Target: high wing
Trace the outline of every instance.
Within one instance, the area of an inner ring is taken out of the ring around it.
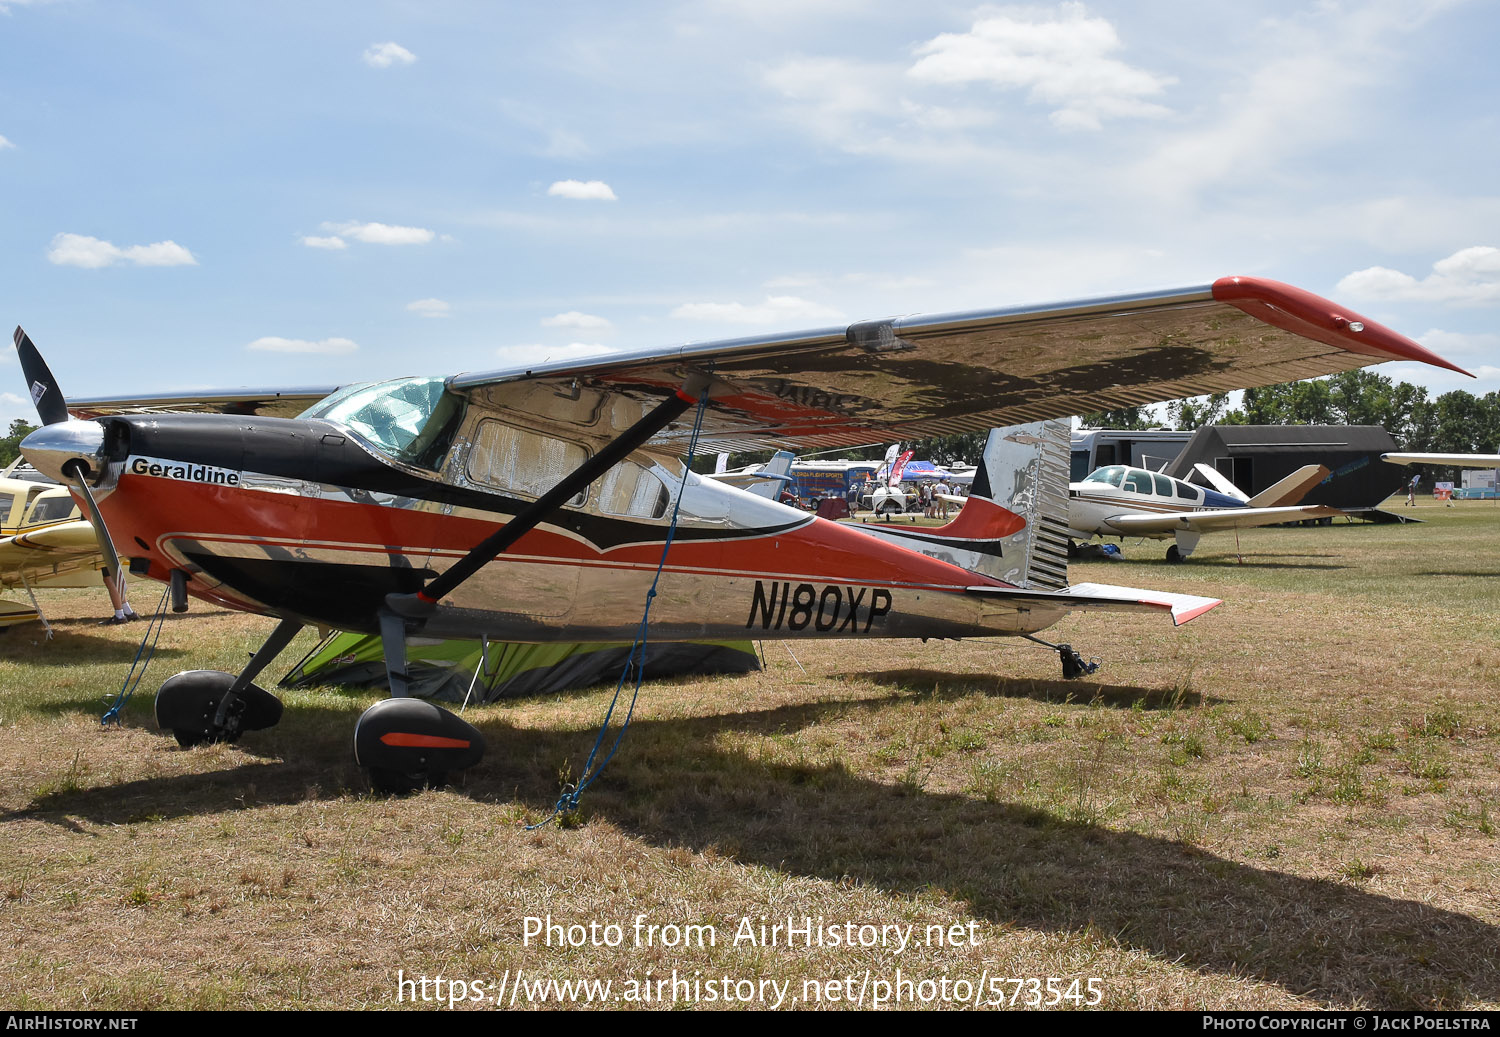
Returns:
[[[1192,511],[1157,514],[1124,514],[1107,518],[1108,524],[1128,535],[1166,534],[1181,531],[1204,533],[1228,529],[1249,528],[1305,519],[1338,516],[1345,512],[1326,506],[1295,506],[1264,508],[1233,508],[1220,510]]]
[[[1380,460],[1402,465],[1427,464],[1477,468],[1500,467],[1500,454],[1455,454],[1433,453],[1383,453]]]
[[[707,372],[715,379],[699,445],[707,452],[787,448],[798,453],[958,433],[1307,378],[1393,360],[1419,360],[1467,374],[1414,341],[1313,294],[1266,278],[1226,277],[1204,286],[1071,302],[932,316],[899,317],[793,334],[719,341],[449,377],[446,387],[490,412],[526,423],[555,414],[557,401],[597,400],[602,411],[634,400],[648,405],[674,393],[692,375]],[[78,417],[187,411],[289,418],[343,387],[322,386],[70,399],[69,410]],[[647,447],[675,453],[690,435],[686,416],[656,435]],[[600,420],[600,439],[608,438],[609,420]]]
[[[1271,280],[1230,277],[1202,287],[1043,306],[880,320],[792,335],[741,339],[493,372],[452,376],[446,386],[484,409],[523,421],[544,419],[566,401],[596,400],[602,414],[630,398],[646,404],[672,394],[692,375],[706,373],[713,377],[712,400],[700,441],[703,450],[728,451],[783,447],[799,452],[938,436],[1312,377],[1390,360],[1419,360],[1459,371],[1414,341],[1307,292]],[[679,448],[690,433],[681,419],[650,441],[655,448]]]
[[[79,398],[68,400],[68,411],[76,417],[91,418],[112,415],[164,413],[218,413],[249,416],[294,417],[318,401],[337,391],[342,386],[327,386],[284,389],[245,389],[229,391],[185,391],[144,396]]]

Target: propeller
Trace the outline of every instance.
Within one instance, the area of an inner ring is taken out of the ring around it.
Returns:
[[[44,426],[70,420],[67,405],[54,376],[27,334],[18,325],[13,336],[32,401]]]
[[[32,401],[44,426],[54,425],[71,420],[66,401],[50,369],[27,334],[18,326],[15,330],[13,338]],[[124,594],[124,577],[113,542],[85,476],[87,466],[80,460],[66,462],[62,469],[71,487],[83,501],[105,563],[106,577]]]

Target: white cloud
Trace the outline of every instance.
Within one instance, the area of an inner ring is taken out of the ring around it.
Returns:
[[[47,255],[50,262],[59,265],[96,269],[124,262],[142,266],[165,266],[196,265],[197,261],[190,251],[170,240],[147,245],[120,247],[101,239],[69,233],[60,233],[53,238]]]
[[[1286,16],[1263,18],[1236,53],[1227,52],[1223,64],[1235,69],[1229,90],[1197,98],[1197,112],[1185,116],[1160,147],[1137,165],[1111,170],[1114,186],[1124,185],[1175,203],[1210,186],[1227,185],[1237,194],[1260,182],[1271,189],[1270,198],[1303,186],[1302,169],[1288,162],[1351,146],[1363,155],[1370,146],[1372,127],[1385,125],[1389,116],[1374,105],[1391,102],[1390,84],[1410,83],[1406,54],[1409,39],[1419,34],[1425,22],[1440,14],[1446,0],[1425,3],[1309,4]],[[1358,196],[1346,179],[1329,186],[1330,191],[1345,198]]]
[[[122,249],[123,258],[138,265],[147,266],[163,266],[196,265],[196,260],[189,250],[169,240],[149,245],[133,246]]]
[[[357,343],[349,339],[337,337],[314,341],[270,336],[257,339],[245,346],[248,350],[293,353],[306,353],[339,355],[352,353],[358,349]]]
[[[1019,8],[979,19],[966,34],[944,33],[916,49],[922,56],[907,72],[912,79],[929,83],[951,85],[986,83],[1003,89],[1027,89],[1031,101],[1053,107],[1049,119],[1060,128],[1099,130],[1105,118],[1132,117],[1161,117],[1169,110],[1145,99],[1161,94],[1176,78],[1153,74],[1107,55],[1123,46],[1111,22],[1090,16],[1082,3],[1064,3],[1056,16]]]
[[[844,315],[838,310],[792,296],[768,296],[762,303],[749,305],[738,303],[690,303],[679,305],[669,315],[675,318],[727,323],[762,324],[783,323],[794,320],[844,320]]]
[[[38,419],[31,400],[9,392],[0,392],[0,434],[8,433],[12,421],[18,418],[26,421],[30,424],[35,424]]]
[[[0,150],[8,148],[13,148],[16,146],[10,140],[2,135],[0,135]]]
[[[346,238],[351,238],[366,243],[395,245],[400,244],[424,244],[433,240],[436,235],[433,231],[424,228],[388,225],[376,222],[363,223],[351,221],[342,223],[325,222],[321,228]],[[338,247],[334,246],[314,246],[319,247]]]
[[[1403,272],[1383,267],[1372,267],[1349,274],[1338,283],[1337,290],[1352,297],[1363,299],[1482,304],[1500,302],[1500,249],[1487,246],[1476,246],[1463,249],[1435,263],[1431,274],[1420,280]]]
[[[301,241],[306,247],[329,250],[341,250],[347,248],[347,243],[341,238],[337,236],[309,236],[301,237]]]
[[[802,289],[812,287],[821,287],[823,283],[821,279],[810,275],[783,275],[768,279],[762,283],[762,287],[772,290],[783,289]]]
[[[1479,381],[1489,384],[1477,389],[1474,381],[1456,376],[1452,386],[1481,394],[1493,387],[1500,388],[1500,367],[1494,363],[1500,355],[1500,334],[1455,332],[1438,329],[1432,329],[1417,337],[1417,341],[1445,359],[1474,374]],[[1430,382],[1428,375],[1435,373],[1432,368],[1423,365],[1411,364],[1413,376],[1407,379],[1421,384]]]
[[[546,327],[564,327],[582,329],[607,329],[612,327],[611,322],[605,318],[576,311],[568,311],[551,317],[543,318],[540,323]]]
[[[367,65],[376,68],[388,68],[394,65],[410,65],[417,60],[415,55],[405,48],[394,42],[385,42],[372,45],[364,51],[362,58]]]
[[[435,298],[425,298],[408,303],[405,308],[408,311],[427,318],[439,318],[449,316],[451,307],[449,303],[443,300]]]
[[[600,180],[580,181],[571,179],[555,182],[549,186],[547,193],[550,196],[562,197],[578,200],[599,200],[612,201],[617,200],[617,196],[609,185]]]

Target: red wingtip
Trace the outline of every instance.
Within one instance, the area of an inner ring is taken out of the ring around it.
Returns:
[[[1418,361],[1473,377],[1471,373],[1451,363],[1411,339],[1314,294],[1277,281],[1252,277],[1224,277],[1214,282],[1212,292],[1215,299],[1232,305],[1268,324],[1325,344],[1386,360]]]

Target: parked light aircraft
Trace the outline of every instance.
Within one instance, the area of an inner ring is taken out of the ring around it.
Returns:
[[[0,590],[23,590],[30,604],[0,598],[0,629],[44,617],[31,590],[36,587],[99,587],[103,558],[93,529],[86,519],[81,518],[71,495],[64,487],[18,461],[0,472]]]
[[[1305,465],[1251,499],[1211,467],[1200,464],[1194,469],[1217,487],[1211,489],[1136,467],[1113,465],[1101,468],[1083,480],[1069,484],[1069,529],[1080,538],[1125,536],[1176,540],[1166,551],[1166,561],[1176,563],[1187,559],[1205,533],[1337,516],[1344,513],[1332,507],[1295,505],[1330,473],[1327,466]]]
[[[707,477],[774,501],[792,480],[789,472],[795,456],[789,451],[782,450],[775,453],[772,458],[763,464],[756,464],[733,470],[718,471]],[[721,458],[727,458],[728,454],[720,454]]]
[[[1217,604],[1212,598],[1066,582],[1065,523],[1048,469],[1066,473],[1067,442],[1041,425],[1011,434],[955,522],[930,532],[937,542],[897,544],[685,472],[679,458],[693,439],[702,450],[827,449],[937,436],[1297,379],[1400,358],[1454,367],[1409,339],[1294,287],[1254,278],[1227,278],[1196,288],[1035,307],[874,321],[800,334],[758,337],[454,377],[414,377],[320,393],[222,396],[238,414],[159,414],[168,398],[78,408],[100,420],[71,419],[58,386],[28,338],[16,330],[23,368],[44,423],[21,447],[35,466],[69,482],[82,502],[108,519],[101,543],[122,545],[134,572],[172,583],[176,608],[191,596],[281,620],[240,675],[196,670],[166,680],[156,696],[156,720],[183,744],[230,739],[279,720],[281,702],[252,682],[305,623],[381,634],[393,697],[368,709],[355,727],[356,756],[378,789],[412,788],[475,764],[484,750],[480,732],[455,715],[406,696],[405,637],[412,635],[527,641],[629,641],[659,569],[649,630],[662,639],[1031,636],[1078,608],[1162,611],[1183,623]],[[299,418],[259,417],[258,410],[303,403]]]

